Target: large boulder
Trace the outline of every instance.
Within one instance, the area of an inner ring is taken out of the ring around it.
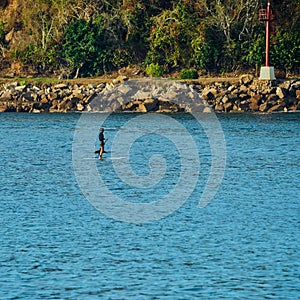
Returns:
[[[277,87],[276,90],[276,95],[281,99],[283,99],[286,95],[286,94],[283,88],[279,87]]]
[[[257,94],[255,95],[253,95],[249,100],[250,104],[249,102],[249,109],[253,111],[258,111],[259,109],[260,104],[261,106],[262,100],[262,96]]]
[[[225,113],[226,112],[228,112],[232,110],[233,108],[233,103],[229,102],[228,102],[223,105]]]
[[[157,110],[158,106],[157,107],[158,101],[157,99],[149,98],[151,99],[146,99],[146,100],[142,102],[144,103],[139,104],[138,111],[141,112],[149,112]]]
[[[202,97],[206,100],[211,100],[215,99],[218,93],[218,91],[214,88],[205,88],[202,92]]]
[[[7,109],[7,105],[5,104],[0,103],[0,113],[3,112],[5,112]]]
[[[270,113],[278,111],[282,111],[283,109],[283,108],[282,104],[277,104],[275,105],[270,107],[267,111],[267,113]]]
[[[127,76],[119,75],[121,76],[119,76],[116,78],[112,80],[112,83],[116,85],[116,84],[123,83],[129,79]]]
[[[54,85],[53,89],[54,88],[56,90],[68,89],[69,86],[67,84],[62,83]]]
[[[266,102],[262,103],[259,107],[259,111],[262,112],[267,112],[271,105],[269,104],[271,103]]]

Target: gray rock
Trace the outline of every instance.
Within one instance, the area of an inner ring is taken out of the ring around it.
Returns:
[[[212,88],[208,89],[204,89],[202,92],[202,97],[207,100],[211,100],[215,98],[218,93],[216,89],[215,88]]]
[[[278,105],[275,105],[271,107],[267,110],[267,113],[271,113],[277,111],[282,111],[283,110],[283,106],[280,104],[276,104]]]
[[[77,106],[76,106],[78,111],[82,111],[86,108],[81,104],[83,103],[78,103]]]
[[[223,105],[224,104],[231,101],[229,99],[228,96],[224,96],[221,101],[222,101]]]
[[[26,87],[26,85],[20,85],[22,86],[17,86],[13,89],[16,91],[21,92],[25,91]]]
[[[283,99],[285,97],[285,93],[283,89],[279,87],[277,87],[276,90],[276,95],[281,99]]]
[[[248,85],[251,84],[254,78],[255,77],[251,74],[244,74],[240,76],[240,83],[244,85]]]
[[[270,108],[270,104],[266,102],[262,104],[259,106],[259,111],[264,112],[268,112],[266,111]]]
[[[270,102],[274,102],[278,100],[279,99],[278,95],[274,94],[269,94],[267,97],[267,101]]]
[[[146,99],[143,103],[139,104],[138,109],[139,112],[150,112],[156,110],[157,110],[158,106],[157,107],[158,101],[157,99],[149,98],[151,99]]]
[[[224,107],[224,111],[227,112],[228,112],[233,108],[233,104],[230,102],[226,102],[228,103],[225,103],[223,107]]]
[[[112,83],[115,85],[121,83],[123,83],[129,79],[127,76],[118,76],[117,78],[113,79]]]
[[[59,84],[54,85],[54,87],[52,88],[57,89],[68,89],[69,86],[66,84],[63,83]]]

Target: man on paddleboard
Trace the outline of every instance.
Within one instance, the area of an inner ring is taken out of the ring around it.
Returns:
[[[104,128],[100,128],[99,138],[100,146],[99,159],[102,160],[102,154],[105,153],[104,146],[105,146],[105,142],[104,141],[109,139],[107,138],[105,138],[104,135]]]

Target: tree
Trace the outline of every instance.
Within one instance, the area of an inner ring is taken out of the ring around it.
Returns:
[[[191,42],[192,52],[190,63],[190,67],[194,67],[198,69],[200,69],[207,68],[210,62],[211,62],[212,52],[212,48],[209,44],[205,35],[205,31],[200,31],[199,29],[199,33],[195,35]]]
[[[264,32],[260,32],[262,33],[255,34],[254,37],[250,43],[246,43],[242,44],[243,49],[242,49],[244,56],[243,55],[244,61],[248,63],[248,66],[255,66],[255,71],[257,75],[258,73],[259,66],[261,66],[264,60],[265,56],[265,36]]]
[[[18,1],[18,5],[0,9],[0,48],[10,62],[14,60],[42,73],[59,69],[67,62],[77,76],[85,76],[99,74],[131,64],[158,64],[168,71],[172,69],[193,68],[200,69],[205,68],[209,71],[224,72],[261,65],[264,58],[264,40],[265,30],[264,23],[258,21],[258,9],[266,7],[267,0],[88,0],[28,0]],[[271,60],[275,67],[283,68],[290,73],[298,71],[300,66],[298,47],[300,43],[299,29],[300,25],[300,0],[271,0],[272,8],[276,17],[276,44],[271,47]],[[6,39],[8,32],[10,39]]]
[[[300,61],[300,35],[298,31],[294,32],[281,30],[277,32],[275,39],[275,43],[272,48],[271,51],[272,56],[272,60],[277,69],[283,68],[286,74],[290,74],[293,70],[299,72],[300,68],[299,69]]]
[[[216,34],[220,35],[223,34],[224,38],[224,43],[222,56],[223,58],[223,68],[228,69],[236,68],[240,61],[239,61],[243,55],[240,50],[239,44],[246,41],[250,42],[253,35],[253,28],[257,18],[259,0],[230,0],[226,1],[222,0],[214,0],[210,1],[206,1],[206,8],[208,17],[206,22],[216,29]]]
[[[4,47],[5,41],[5,34],[4,27],[5,25],[2,21],[0,24],[0,48],[2,52],[2,57],[4,57],[4,53],[5,45]]]
[[[70,61],[72,66],[76,71],[75,78],[77,78],[79,74],[80,70],[84,65],[88,68],[91,66],[94,66],[94,60],[101,54],[102,50],[102,40],[103,28],[101,24],[102,18],[98,18],[95,22],[82,19],[75,20],[67,27],[63,44],[63,53],[64,57]]]
[[[252,32],[253,22],[258,12],[259,0],[215,0],[210,2],[206,6],[211,24],[215,26],[220,29],[223,33],[226,40],[226,44],[230,45],[232,39],[236,39],[241,40],[243,35],[247,35]]]
[[[152,18],[152,24],[149,40],[150,45],[150,49],[147,54],[147,58],[146,60],[148,64],[152,63],[162,65],[166,64],[171,66],[176,67],[180,58],[180,53],[179,36],[180,24],[177,13],[173,11],[163,11],[161,14]]]
[[[145,4],[135,1],[129,1],[126,6],[124,5],[119,9],[120,13],[120,18],[124,26],[125,33],[125,37],[124,44],[126,44],[126,48],[129,48],[132,52],[134,56],[139,58],[143,59],[147,50],[147,39],[149,35],[148,17],[148,13]]]
[[[165,10],[158,15],[151,18],[152,24],[149,40],[149,49],[146,60],[148,64],[153,63],[157,63],[161,65],[165,65],[169,68],[176,68],[180,65],[188,67],[190,64],[194,64],[195,60],[201,57],[200,51],[206,49],[206,45],[200,45],[203,40],[203,34],[201,37],[199,18],[197,20],[197,13],[193,5],[187,1],[180,0],[173,10]]]

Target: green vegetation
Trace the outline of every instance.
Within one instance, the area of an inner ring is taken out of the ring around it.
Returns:
[[[159,77],[163,76],[163,75],[165,72],[164,68],[162,68],[164,67],[157,64],[152,63],[146,66],[146,70],[145,70],[147,75],[151,77]]]
[[[182,69],[180,72],[180,79],[196,79],[198,78],[198,74],[196,70],[186,69]]]
[[[86,76],[94,73],[98,70],[93,69],[99,64],[99,58],[103,57],[103,52],[104,48],[102,44],[103,35],[102,18],[100,18],[94,22],[92,20],[88,21],[82,19],[78,19],[71,22],[69,26],[68,25],[65,32],[65,36],[62,47],[62,54],[70,63],[71,69],[76,69],[76,73],[75,78],[77,78],[81,69],[83,69],[82,74]]]
[[[10,5],[0,11],[0,66],[4,67],[13,64],[32,70],[35,74],[46,75],[65,73],[71,78],[96,76],[134,64],[142,65],[149,76],[159,77],[174,71],[180,71],[180,78],[196,78],[200,72],[217,73],[254,70],[264,64],[265,38],[265,24],[258,19],[259,8],[266,8],[267,0],[163,0],[29,0],[25,1],[9,0]],[[272,35],[270,59],[272,65],[288,74],[300,74],[300,0],[271,0],[271,4],[276,16],[276,30]]]

